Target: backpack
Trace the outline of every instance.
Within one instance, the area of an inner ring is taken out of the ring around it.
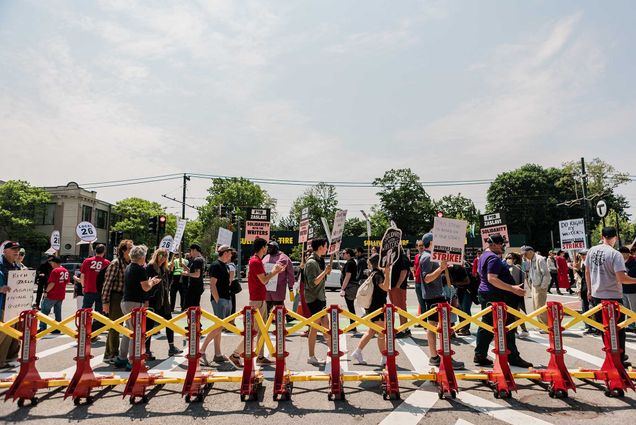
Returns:
[[[356,298],[357,303],[361,308],[368,309],[371,305],[374,288],[373,278],[377,272],[372,272],[367,278],[359,287],[357,291]]]

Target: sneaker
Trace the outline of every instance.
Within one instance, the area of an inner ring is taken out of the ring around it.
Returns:
[[[407,329],[403,331],[405,335],[410,337],[411,335],[411,330],[412,329],[408,328]]]
[[[528,338],[529,336],[529,332],[526,330],[522,330],[519,334],[519,338]]]
[[[399,332],[395,334],[395,338],[400,339],[405,338],[409,335],[406,335],[405,331],[400,331],[402,332]]]
[[[170,357],[175,356],[183,353],[183,350],[181,350],[175,347],[176,346],[172,346],[169,348],[168,355]]]
[[[271,365],[275,363],[276,362],[266,357],[262,357],[258,356],[256,360],[256,364],[261,365]]]
[[[56,329],[52,331],[51,334],[61,334],[61,331],[57,329]]]
[[[237,369],[232,363],[228,362],[223,362],[225,363],[220,363],[216,370],[224,372],[236,371]]]
[[[631,362],[627,361],[622,361],[622,364],[625,369],[627,369],[631,367],[632,366]]]
[[[211,365],[211,364],[207,358],[207,355],[204,353],[202,353],[199,362],[200,366],[206,367],[210,367]]]
[[[213,361],[216,363],[223,363],[228,362],[228,357],[225,356],[221,354],[220,355],[216,355],[213,357]]]
[[[491,366],[493,365],[493,361],[486,357],[475,355],[474,359],[473,361],[475,365],[482,366]]]
[[[364,365],[368,364],[367,363],[364,359],[363,356],[362,351],[361,351],[357,349],[351,354],[351,357],[355,360],[355,364]]]
[[[286,322],[292,322],[297,320],[293,317],[289,315],[286,315]]]
[[[532,363],[528,362],[519,357],[515,358],[509,358],[508,361],[509,365],[518,367],[523,368],[531,368],[533,367]]]
[[[320,366],[325,364],[325,360],[319,359],[314,356],[311,356],[307,359],[307,363],[316,366]]]
[[[20,366],[20,362],[16,361],[10,361],[6,363],[7,368],[16,368]]]
[[[155,361],[156,359],[156,358],[151,351],[147,351],[146,354],[145,360],[148,361]]]
[[[115,361],[115,357],[104,357],[103,360],[104,363],[112,365]]]
[[[113,365],[117,368],[123,368],[130,364],[128,360],[126,359],[121,359],[118,357],[116,358],[115,359]]]
[[[588,328],[582,333],[585,335],[591,335],[595,334],[595,329],[593,328]]]
[[[625,329],[625,332],[632,333],[636,333],[636,328],[629,328]]]
[[[441,357],[438,355],[434,357],[429,358],[429,365],[434,366],[439,366],[441,362]]]
[[[229,358],[229,360],[234,366],[238,368],[242,368],[243,366],[241,362],[241,357],[235,353],[233,353]]]
[[[456,333],[458,336],[470,336],[471,334],[470,330],[466,327],[464,328],[459,329]]]
[[[465,369],[465,365],[464,362],[453,360],[455,359],[451,359],[451,363],[454,370],[456,370]]]

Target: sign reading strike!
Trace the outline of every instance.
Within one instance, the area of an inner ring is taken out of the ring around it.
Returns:
[[[76,233],[79,238],[84,242],[94,242],[97,238],[97,233],[96,229],[92,223],[84,221],[79,223],[76,228]]]
[[[490,236],[499,235],[503,237],[505,242],[508,243],[509,239],[507,225],[498,226],[486,228],[482,228],[481,230],[482,248],[484,249],[488,248],[488,243],[487,241]]]
[[[331,245],[330,244],[329,254],[335,253],[339,251],[341,246],[342,238],[344,232],[344,228],[346,220],[347,210],[338,210],[335,216],[334,223],[332,229],[330,241]]]
[[[432,260],[437,261],[445,261],[452,265],[463,265],[464,253],[464,248],[466,236],[467,222],[463,220],[451,219],[439,217],[435,217],[433,231],[434,238],[433,243]]]
[[[382,239],[380,250],[380,255],[379,264],[381,268],[391,265],[391,266],[399,259],[400,253],[400,249],[402,238],[402,230],[390,226],[386,231]]]
[[[583,217],[578,219],[572,219],[559,221],[559,226],[561,242],[561,248],[564,250],[580,250],[586,248],[585,225]]]
[[[36,271],[32,270],[14,270],[9,271],[7,285],[11,289],[6,295],[4,312],[2,320],[4,322],[19,316],[22,311],[32,309],[33,288],[35,284]]]
[[[245,233],[245,239],[248,241],[253,241],[258,237],[269,240],[270,236],[270,226],[271,210],[268,208],[247,208],[247,215],[245,223],[246,228]]]

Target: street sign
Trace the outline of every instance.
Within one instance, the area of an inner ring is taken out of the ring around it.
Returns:
[[[387,265],[392,265],[399,259],[402,236],[402,230],[390,226],[386,231],[382,239],[380,251],[380,257],[379,262],[380,268],[384,268]]]
[[[79,238],[84,242],[94,242],[97,238],[97,232],[93,224],[89,222],[84,221],[79,223],[76,228],[76,233]]]
[[[505,218],[503,214],[499,212],[492,213],[480,215],[480,228],[485,228],[497,226],[500,226],[504,224]]]
[[[586,240],[584,218],[580,218],[578,219],[572,219],[559,221],[559,226],[561,242],[561,248],[564,250],[580,250],[586,248]]]
[[[601,218],[605,217],[607,214],[607,205],[605,201],[603,200],[601,200],[597,202],[596,209],[597,215]]]
[[[50,247],[54,249],[55,251],[59,251],[61,247],[60,237],[60,233],[58,230],[54,230],[51,235],[50,238]]]

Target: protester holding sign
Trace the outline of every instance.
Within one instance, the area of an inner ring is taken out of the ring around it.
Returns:
[[[326,308],[325,283],[326,279],[332,269],[331,263],[325,267],[323,258],[327,251],[327,240],[319,238],[312,240],[312,247],[313,253],[305,265],[304,273],[306,281],[305,290],[305,298],[311,315],[314,315]],[[317,334],[317,330],[311,326],[309,331],[308,340],[308,358],[307,363],[318,366],[324,364],[324,360],[318,359],[315,355],[315,349]],[[324,327],[328,327],[328,318],[324,315],[317,323]],[[329,347],[330,341],[329,334],[324,335],[326,343]]]
[[[398,245],[398,251],[399,253],[397,259],[393,264],[391,268],[391,288],[389,292],[389,296],[391,303],[395,306],[405,310],[407,309],[407,289],[408,287],[407,280],[410,267],[410,262],[407,255],[405,254],[400,241],[400,245]],[[407,329],[397,333],[395,338],[408,338],[411,334],[411,329]],[[407,318],[401,315],[399,317],[400,326],[407,322]]]
[[[203,274],[205,266],[205,261],[201,253],[201,247],[197,244],[192,244],[190,247],[190,252],[191,260],[190,265],[184,268],[182,275],[189,278],[188,286],[186,292],[185,301],[185,308],[197,306],[200,306],[201,295],[202,295],[204,291]]]
[[[61,311],[62,307],[62,303],[65,297],[66,287],[70,282],[70,274],[68,270],[61,266],[62,261],[60,257],[55,257],[50,261],[53,268],[49,278],[47,287],[44,293],[44,298],[42,299],[41,310],[42,314],[49,315],[52,308],[54,311],[55,319],[58,323],[62,321],[62,315]],[[47,327],[46,323],[41,321],[39,327],[39,331],[44,331]],[[52,333],[60,334],[60,330],[53,330]]]
[[[2,256],[0,259],[0,313],[4,316],[5,305],[6,301],[6,295],[10,290],[8,284],[9,272],[13,270],[20,270],[16,263],[18,258],[20,246],[19,242],[9,241],[4,244]],[[20,346],[18,341],[4,333],[0,333],[0,368],[11,367],[16,367],[20,365],[15,362],[18,355]],[[3,321],[7,321],[13,318],[6,317]]]
[[[55,255],[48,255],[46,261],[40,264],[36,270],[36,281],[37,289],[35,301],[33,304],[33,308],[39,308],[43,293],[48,281],[49,276],[53,268],[50,263],[50,261]]]
[[[273,240],[268,242],[267,249],[267,255],[262,259],[265,267],[272,267],[276,264],[281,264],[284,268],[282,272],[277,276],[275,282],[269,282],[266,298],[267,308],[268,315],[274,307],[278,305],[284,305],[287,290],[292,291],[294,286],[295,280],[293,264],[289,256],[280,250],[279,243]]]

